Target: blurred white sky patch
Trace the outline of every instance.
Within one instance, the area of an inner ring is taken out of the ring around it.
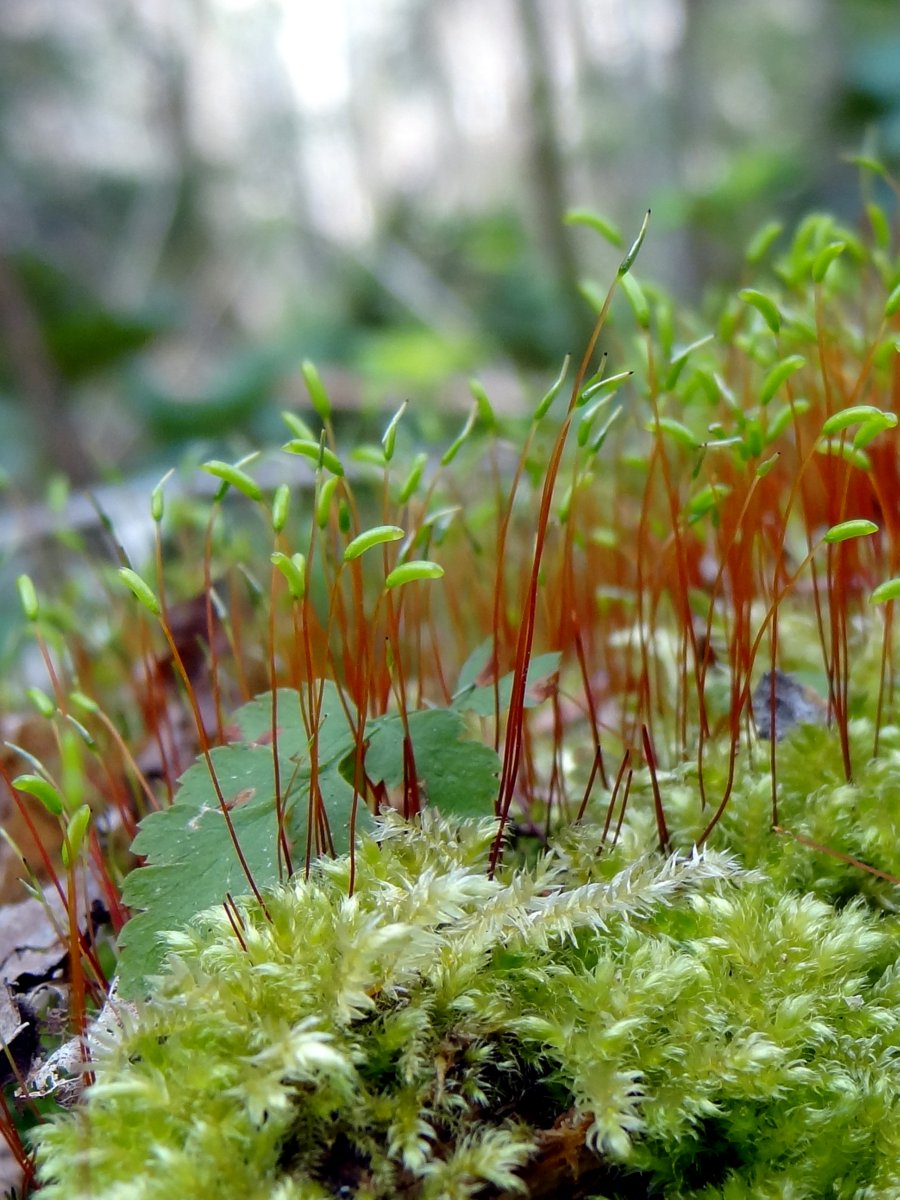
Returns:
[[[311,218],[322,232],[349,244],[363,242],[371,235],[373,224],[372,206],[366,198],[349,127],[342,119],[351,97],[350,57],[353,33],[352,0],[275,0],[279,13],[278,52],[289,84],[296,99],[297,110],[307,128],[305,138],[298,147],[303,173],[307,181],[307,197]],[[249,3],[254,0],[226,0]]]
[[[463,134],[478,140],[491,140],[501,135],[511,119],[510,99],[517,86],[516,63],[508,48],[515,43],[516,33],[506,4],[492,4],[491,23],[492,37],[485,37],[485,18],[482,0],[466,0],[436,13],[435,27],[439,30],[447,73],[452,87],[453,111]]]
[[[288,77],[297,97],[299,108],[311,117],[340,110],[347,102],[351,84],[348,57],[350,42],[350,0],[276,0],[281,13],[278,49]],[[259,0],[220,0],[221,3],[249,5]]]
[[[326,134],[318,135],[313,133],[308,135],[300,152],[306,173],[307,201],[311,218],[318,231],[342,243],[350,245],[364,243],[372,232],[373,222],[372,208],[365,197],[352,144],[347,139]]]

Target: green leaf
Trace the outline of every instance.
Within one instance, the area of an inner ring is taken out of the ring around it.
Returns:
[[[457,684],[457,695],[474,687],[476,679],[487,666],[491,658],[492,646],[492,638],[487,638],[469,655],[461,669]]]
[[[120,936],[119,981],[123,995],[140,996],[147,976],[160,972],[166,953],[159,934],[185,926],[196,914],[225,900],[226,894],[243,895],[250,891],[247,879],[238,860],[204,760],[197,761],[184,775],[173,805],[142,819],[132,852],[147,857],[148,864],[131,872],[124,882],[123,901],[133,909],[142,910],[127,923]],[[277,881],[277,862],[273,758],[271,748],[235,745],[216,748],[210,754],[227,803],[235,803],[230,815],[246,861],[258,888]],[[283,781],[291,778],[293,766],[286,757],[281,763]]]
[[[287,757],[293,757],[304,752],[310,738],[303,722],[299,693],[293,689],[283,688],[276,692],[276,728],[279,746],[279,753]],[[258,695],[239,709],[234,715],[228,729],[238,731],[237,741],[255,746],[272,746],[272,692],[266,692]]]
[[[483,717],[493,717],[495,710],[495,689],[493,684],[478,687],[474,685],[474,679],[482,668],[478,668],[471,676],[472,682],[463,683],[468,674],[467,670],[484,647],[480,647],[467,662],[460,677],[460,689],[453,698],[452,707],[460,711],[469,711]],[[534,656],[530,662],[526,680],[525,707],[534,707],[541,701],[528,693],[538,682],[555,673],[560,668],[561,652],[550,652]],[[512,694],[514,673],[510,672],[499,680],[499,706],[501,715],[508,709]],[[484,659],[485,666],[489,652]]]
[[[464,817],[490,815],[496,797],[500,767],[499,756],[490,746],[467,738],[465,720],[459,713],[445,708],[410,713],[408,719],[418,780],[424,791],[428,802],[443,813]],[[383,782],[389,787],[399,787],[403,781],[403,724],[399,717],[393,716],[368,723],[372,731],[365,759],[366,774],[375,783]]]
[[[356,722],[356,712],[350,701],[346,701],[349,712],[349,719],[334,682],[328,681],[315,687],[322,687],[319,715],[318,736],[318,760],[320,768],[332,764],[353,749],[354,737],[351,722]],[[276,716],[279,754],[294,759],[307,753],[311,737],[303,721],[300,694],[292,689],[278,689]],[[271,746],[272,712],[272,692],[266,692],[259,695],[239,709],[233,719],[240,731],[242,741]]]
[[[144,817],[133,845],[133,852],[146,858],[148,863],[130,873],[123,887],[123,902],[137,911],[120,935],[119,979],[123,995],[140,996],[146,989],[146,978],[160,971],[166,952],[160,934],[180,928],[205,909],[221,904],[228,892],[237,897],[250,891],[247,879],[238,859],[204,758],[199,758],[184,774],[172,806]],[[242,740],[211,750],[211,757],[244,858],[259,889],[278,882],[275,781],[271,740],[271,693],[262,694],[241,708],[233,718]],[[352,789],[340,774],[341,763],[354,751],[353,733],[334,684],[326,683],[322,691],[318,746],[319,786],[337,854],[348,850]],[[283,688],[277,694],[278,762],[288,837],[294,846],[305,847],[310,779],[309,736],[302,719],[299,693]],[[371,827],[369,811],[360,803],[356,823],[359,831]]]

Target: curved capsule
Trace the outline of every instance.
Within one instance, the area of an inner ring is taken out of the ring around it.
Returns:
[[[832,526],[825,532],[823,540],[829,544],[833,544],[868,535],[878,532],[879,526],[871,521],[864,519],[853,519]]]
[[[874,589],[869,598],[869,603],[876,604],[885,603],[900,598],[900,576],[895,578],[885,581]]]
[[[372,528],[357,535],[345,548],[343,558],[345,562],[354,560],[374,546],[396,541],[405,536],[405,531],[398,526],[390,525],[383,525]]]
[[[324,466],[333,474],[342,477],[345,473],[343,465],[337,455],[327,447],[318,442],[300,438],[295,438],[284,444],[282,449],[290,453],[302,455],[314,462],[317,467]]]
[[[233,465],[217,460],[211,460],[201,465],[201,470],[233,486],[251,500],[258,501],[262,499],[262,492],[258,484],[245,472]]]
[[[150,587],[136,572],[129,568],[119,568],[117,574],[129,588],[135,597],[153,616],[161,616],[161,607],[159,601]]]
[[[12,787],[38,799],[52,816],[60,816],[64,810],[63,800],[58,790],[50,782],[35,774],[24,774],[12,779]]]
[[[385,588],[391,588],[404,585],[418,580],[435,579],[444,576],[444,569],[438,564],[429,560],[414,560],[399,565],[388,574],[385,581]]]

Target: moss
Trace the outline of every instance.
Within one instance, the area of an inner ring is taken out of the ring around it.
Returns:
[[[39,1132],[41,1173],[50,1200],[172,1197],[466,1196],[540,1190],[558,1164],[547,1151],[554,1130],[569,1129],[567,1195],[582,1195],[589,1180],[609,1195],[708,1196],[887,1196],[900,1187],[900,972],[896,966],[898,921],[855,899],[839,910],[815,896],[797,894],[715,852],[626,863],[621,846],[597,866],[598,827],[582,826],[530,869],[510,864],[491,880],[485,869],[494,822],[452,824],[425,816],[415,835],[393,818],[359,848],[355,893],[348,898],[349,860],[327,863],[265,897],[271,921],[250,901],[241,905],[243,947],[223,911],[210,911],[185,932],[171,935],[168,971],[135,1025],[105,1049],[82,1107]]]

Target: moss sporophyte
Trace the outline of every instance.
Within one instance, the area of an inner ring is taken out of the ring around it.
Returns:
[[[181,1197],[881,1197],[900,1196],[899,752],[894,607],[900,588],[896,255],[892,247],[817,213],[780,244],[770,229],[748,252],[747,278],[712,319],[692,315],[634,272],[646,223],[607,293],[586,286],[598,323],[578,369],[565,365],[524,424],[498,416],[477,380],[463,430],[429,455],[414,436],[415,403],[399,408],[375,445],[340,446],[323,375],[304,362],[313,413],[288,415],[287,451],[309,476],[307,492],[259,483],[254,461],[205,463],[220,486],[209,512],[151,497],[156,559],[106,581],[121,614],[111,662],[74,631],[63,655],[47,606],[29,580],[19,591],[51,676],[44,717],[59,734],[60,763],[26,762],[15,803],[58,804],[66,867],[45,856],[68,907],[72,1013],[90,1082],[71,1109],[33,1122],[38,1176],[48,1198]],[[79,890],[85,877],[100,881],[119,938],[105,973]],[[92,1023],[114,971],[119,1001]],[[5,1127],[31,1169],[13,1116]],[[120,838],[140,822],[128,856]],[[609,237],[607,222],[574,216]]]

